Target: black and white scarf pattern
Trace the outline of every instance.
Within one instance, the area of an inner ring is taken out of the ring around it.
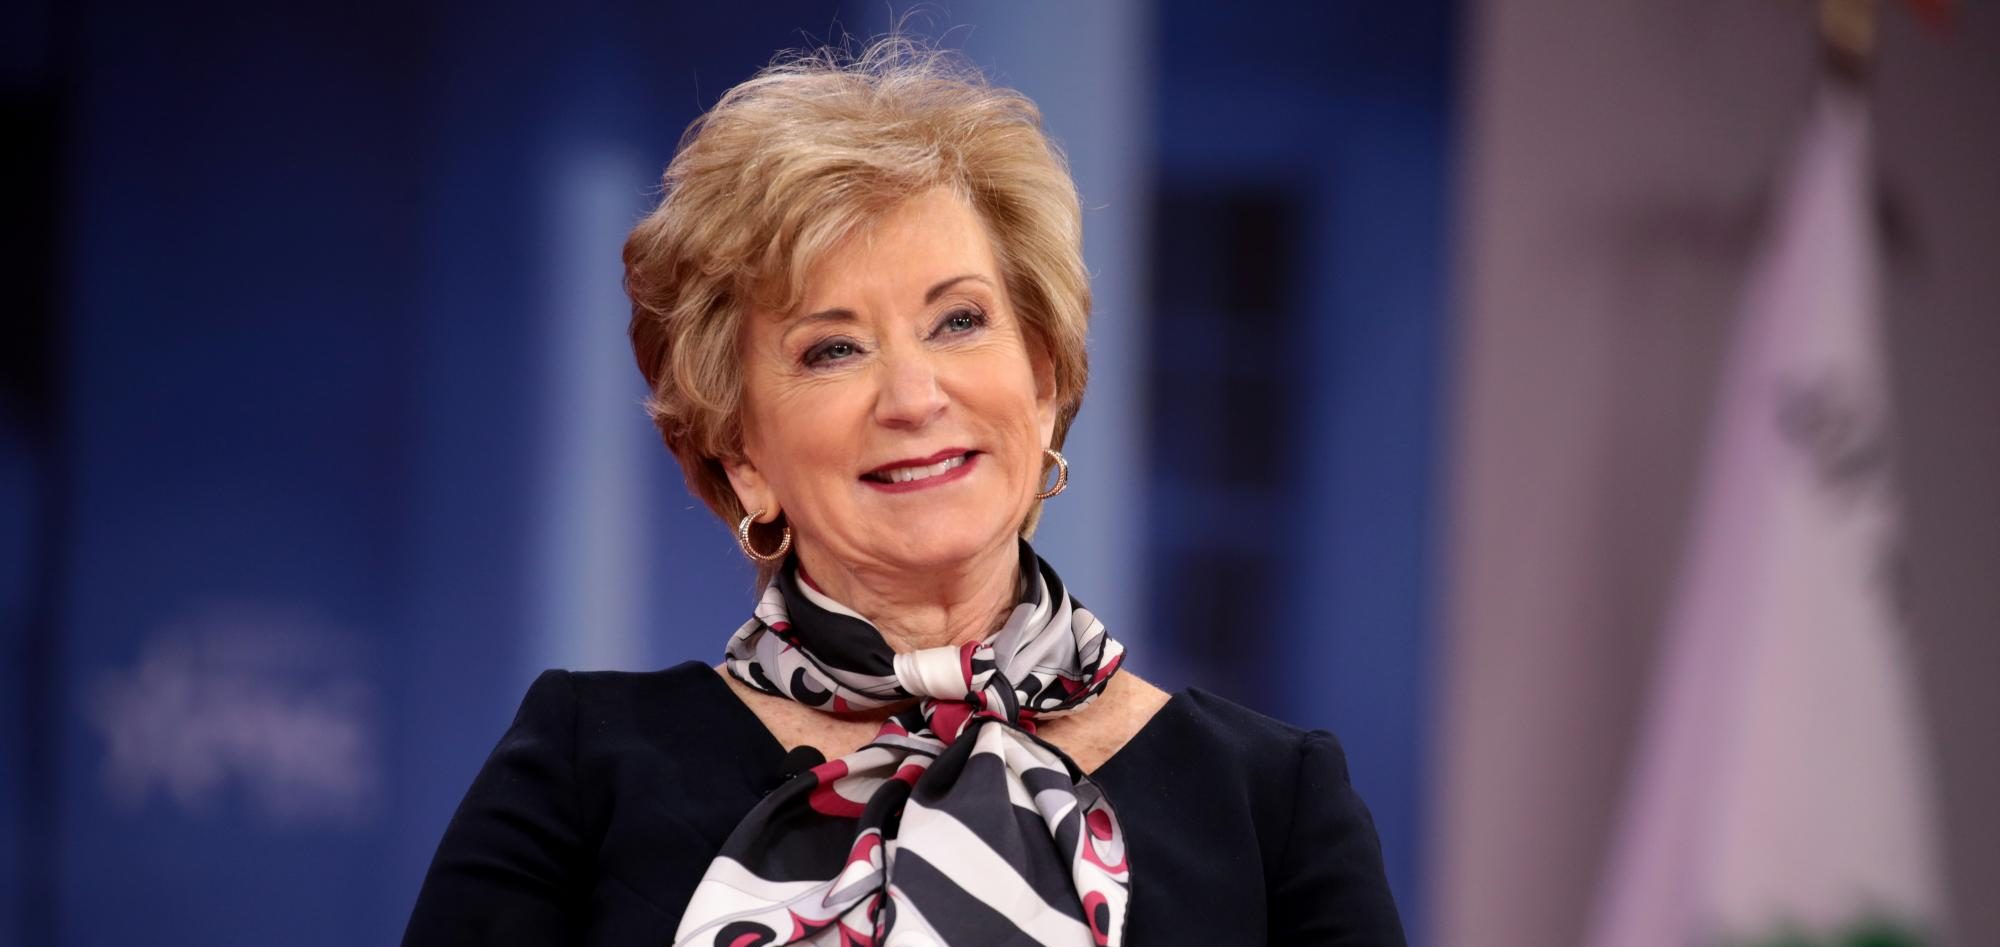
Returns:
[[[799,944],[875,947],[987,944],[1122,945],[1131,876],[1122,829],[1104,793],[1062,753],[1034,735],[1037,720],[1075,712],[1099,694],[1121,663],[1123,650],[1091,613],[1070,598],[1055,573],[1023,542],[1020,548],[1026,594],[997,633],[980,642],[896,655],[868,621],[817,590],[788,562],[728,645],[726,667],[735,677],[760,690],[832,712],[878,707],[920,696],[920,702],[888,719],[873,742],[851,754],[816,766],[773,790],[736,828],[698,886],[680,923],[674,944],[727,947]]]

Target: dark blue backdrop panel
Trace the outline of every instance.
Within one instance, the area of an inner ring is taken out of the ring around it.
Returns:
[[[1151,523],[1154,595],[1190,605],[1154,612],[1197,667],[1189,675],[1292,722],[1336,730],[1379,827],[1391,881],[1414,939],[1421,941],[1423,771],[1433,564],[1431,554],[1449,246],[1447,208],[1456,5],[1446,0],[1400,4],[1278,3],[1247,17],[1236,7],[1175,0],[1162,10],[1157,120],[1163,227],[1163,247],[1210,235],[1210,261],[1158,260],[1154,362],[1154,469],[1161,473]]]
[[[394,619],[404,406],[397,349],[413,314],[417,228],[406,169],[414,162],[413,36],[390,29],[387,6],[320,15],[246,4],[195,20],[180,11],[138,4],[94,7],[81,16],[70,156],[67,363],[71,489],[62,646],[59,943],[349,943],[390,933],[381,911],[355,910],[386,856],[382,762],[388,731],[380,725]],[[349,769],[329,780],[290,753],[342,761]]]

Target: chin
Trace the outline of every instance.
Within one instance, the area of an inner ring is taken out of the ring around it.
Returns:
[[[1010,547],[1016,533],[1010,530],[973,529],[963,518],[935,524],[912,523],[906,530],[900,530],[884,544],[894,550],[889,557],[912,569],[929,570],[945,569],[964,563],[991,552],[998,545],[1004,543]]]

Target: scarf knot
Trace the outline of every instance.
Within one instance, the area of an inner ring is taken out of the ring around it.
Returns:
[[[943,646],[894,655],[893,666],[900,688],[923,699],[908,713],[915,713],[912,720],[898,721],[903,730],[927,727],[947,748],[957,741],[969,722],[993,719],[1035,735],[1035,713],[1022,707],[1016,686],[998,669],[989,643],[969,642],[956,646]]]

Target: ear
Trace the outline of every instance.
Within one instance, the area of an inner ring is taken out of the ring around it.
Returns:
[[[755,522],[764,523],[773,522],[782,514],[782,510],[766,479],[746,454],[730,458],[724,458],[720,461],[745,514],[762,512]]]
[[[1052,447],[1060,404],[1054,373],[1052,360],[1039,345],[1031,345],[1030,358],[1036,391],[1036,406],[1042,446]]]

